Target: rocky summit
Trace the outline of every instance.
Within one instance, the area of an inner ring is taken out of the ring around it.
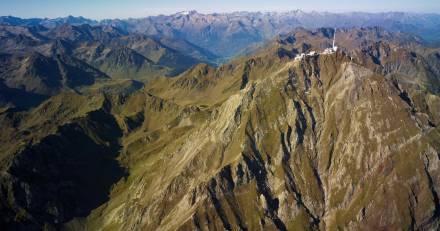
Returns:
[[[439,230],[440,225],[440,48],[415,35],[376,27],[293,29],[257,46],[252,46],[234,58],[220,64],[215,54],[184,39],[123,30],[93,21],[80,25],[66,24],[58,25],[56,20],[46,20],[34,25],[0,25],[0,110],[0,230],[11,230],[252,230]],[[203,16],[195,12],[184,12],[171,16],[182,21]],[[71,17],[68,21],[76,22],[87,19]],[[15,21],[19,19],[8,17],[1,20]],[[331,47],[334,38],[338,47]]]

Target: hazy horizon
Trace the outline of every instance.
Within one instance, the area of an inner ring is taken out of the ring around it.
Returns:
[[[249,10],[229,11],[230,12],[225,11],[213,12],[204,12],[192,9],[183,10],[170,13],[166,13],[150,14],[145,15],[136,17],[119,17],[97,18],[89,17],[82,15],[74,15],[70,14],[53,17],[46,17],[42,16],[28,17],[21,16],[9,14],[10,15],[0,15],[0,17],[10,17],[8,16],[15,17],[25,19],[49,19],[66,18],[70,16],[78,18],[78,17],[82,17],[86,19],[94,20],[98,21],[105,20],[119,19],[123,20],[128,19],[134,19],[146,17],[152,17],[164,15],[166,16],[180,13],[187,12],[195,11],[200,14],[227,14],[243,12],[250,13],[286,13],[294,11],[301,11],[307,13],[317,12],[320,13],[341,14],[360,13],[378,14],[385,13],[398,13],[421,14],[433,14],[440,15],[440,13],[434,12],[426,12],[404,11],[360,11],[362,10],[357,11],[353,10],[354,11],[328,11],[324,10],[320,11],[316,10],[311,10],[295,9],[280,11],[265,11],[257,10],[253,11]]]
[[[393,12],[426,13],[440,13],[440,1],[428,0],[413,1],[407,0],[400,1],[394,0],[384,3],[378,0],[359,2],[354,3],[346,0],[337,0],[330,2],[322,0],[313,0],[305,2],[282,0],[278,0],[268,3],[262,0],[257,0],[253,1],[247,0],[237,1],[227,0],[220,2],[196,0],[191,0],[184,2],[180,2],[176,0],[160,1],[152,1],[130,0],[126,1],[110,0],[106,1],[102,0],[90,1],[81,0],[75,1],[63,1],[47,0],[35,1],[15,0],[13,1],[8,0],[0,2],[0,16],[12,16],[24,18],[52,18],[65,17],[70,15],[83,17],[97,20],[118,18],[122,19],[174,14],[178,12],[194,10],[200,13],[208,14],[211,13],[229,13],[242,11],[253,12],[286,12],[298,9],[307,12],[311,11],[337,13],[362,12],[370,13]]]

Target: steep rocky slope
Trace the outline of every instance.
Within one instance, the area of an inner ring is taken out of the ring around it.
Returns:
[[[131,173],[127,180],[116,188],[109,203],[90,214],[88,226],[92,229],[99,227],[108,227],[114,230],[139,229],[176,230],[197,230],[238,229],[257,230],[276,229],[280,230],[309,229],[333,230],[340,229],[428,229],[438,227],[437,209],[438,173],[435,166],[439,159],[439,131],[436,125],[428,123],[425,114],[415,113],[401,96],[401,92],[392,82],[355,63],[341,53],[309,59],[302,63],[291,61],[270,65],[275,71],[259,75],[266,64],[262,59],[251,60],[237,69],[248,70],[247,83],[229,86],[234,89],[225,100],[221,99],[171,123],[156,131],[154,136],[148,132],[139,137],[146,127],[141,126],[135,136],[137,141],[126,145],[122,160],[127,162]],[[197,121],[203,115],[204,121]]]

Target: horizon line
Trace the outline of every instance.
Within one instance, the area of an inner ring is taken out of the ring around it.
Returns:
[[[427,14],[440,15],[440,13],[434,12],[411,11],[393,10],[380,10],[376,11],[372,10],[349,10],[345,11],[317,10],[309,10],[311,11],[300,9],[293,9],[289,10],[266,10],[268,11],[260,10],[242,10],[215,12],[216,11],[184,10],[177,11],[173,13],[164,13],[150,14],[146,13],[145,16],[137,16],[106,18],[100,18],[90,17],[79,15],[68,14],[63,16],[51,17],[39,16],[23,17],[10,14],[8,15],[0,15],[0,17],[13,17],[23,19],[42,19],[49,20],[67,18],[69,17],[80,18],[97,21],[110,20],[118,20],[139,19],[151,17],[166,16],[170,16],[190,12],[194,12],[198,14],[205,15],[212,15],[217,14],[224,15],[238,13],[255,13],[266,14],[275,13],[280,14],[293,12],[314,13],[342,14],[359,13],[375,14],[394,13],[422,14]]]

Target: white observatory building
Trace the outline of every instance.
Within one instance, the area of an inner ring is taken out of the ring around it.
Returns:
[[[336,46],[335,45],[335,41],[336,31],[337,31],[335,27],[334,34],[333,43],[331,48],[326,48],[323,53],[324,54],[331,54],[337,51],[338,47]]]

